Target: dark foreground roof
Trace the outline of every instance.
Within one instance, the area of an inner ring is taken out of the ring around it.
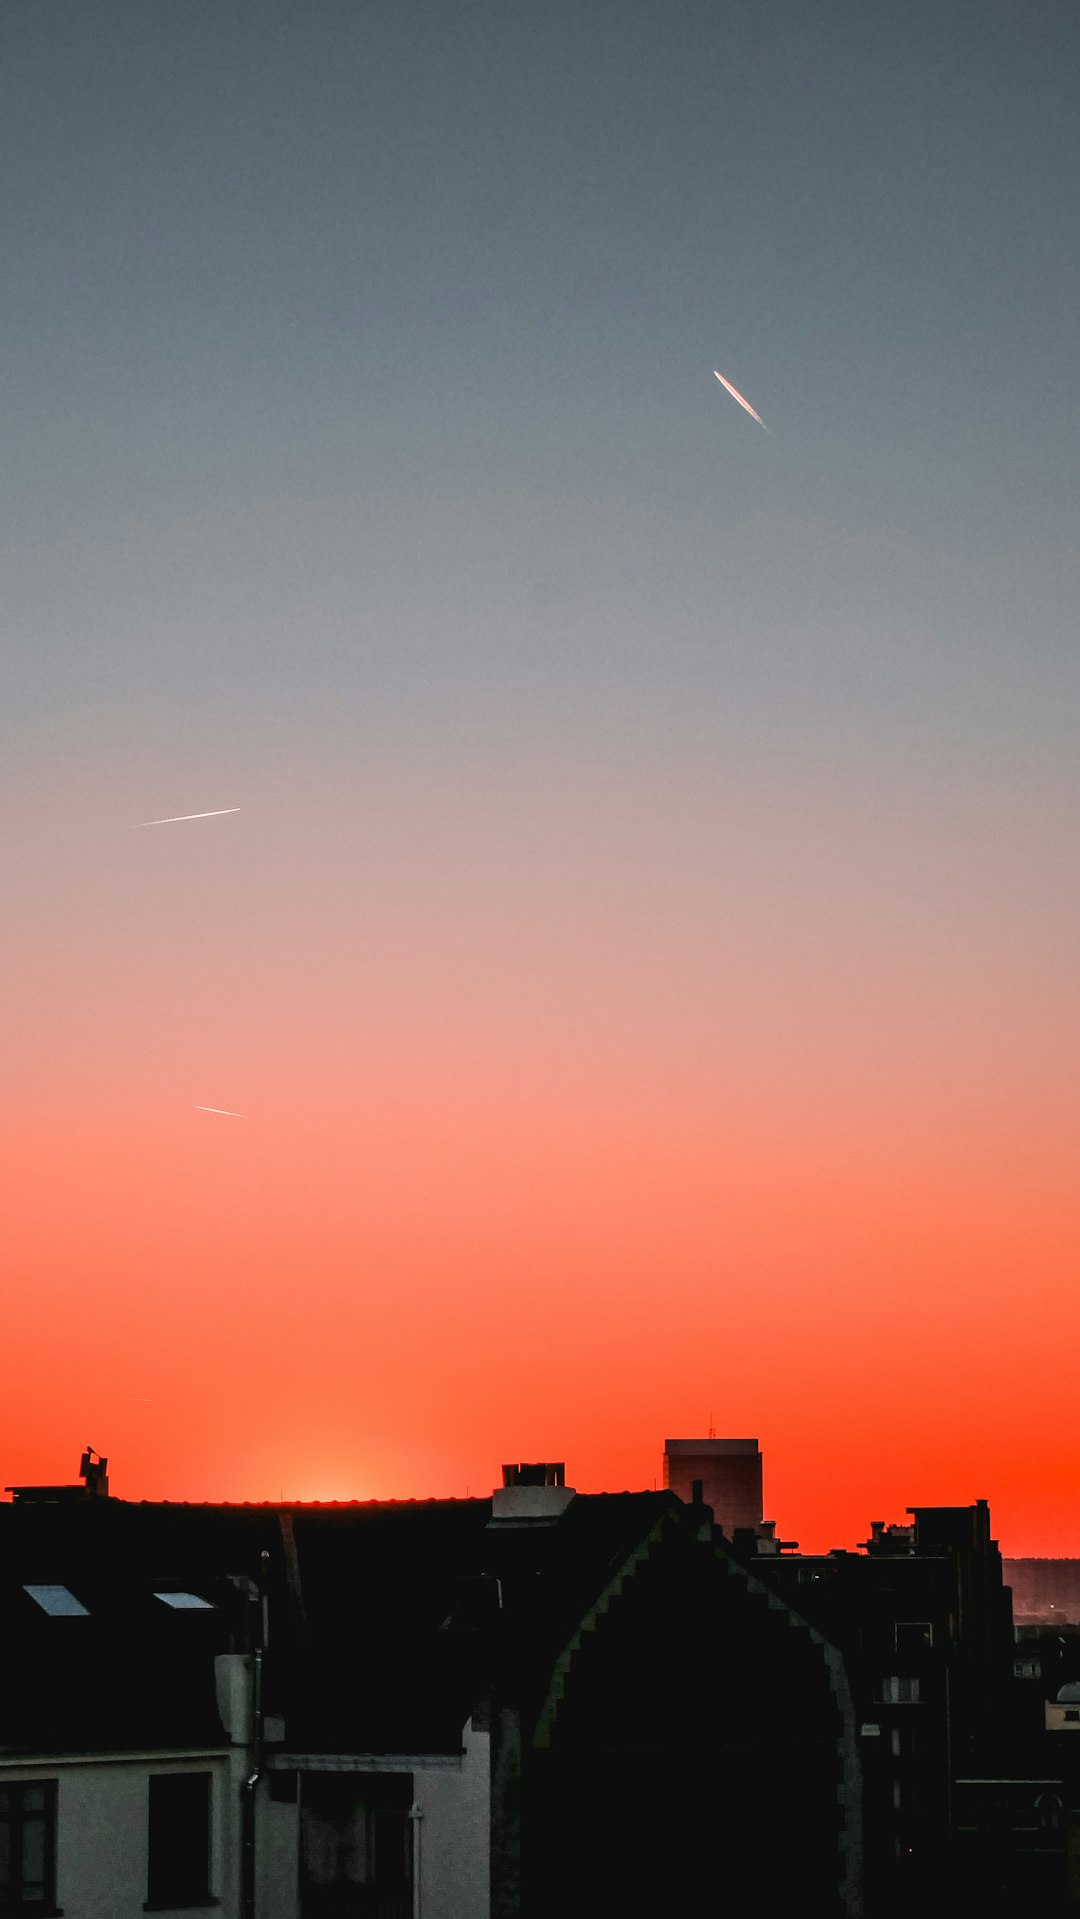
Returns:
[[[663,1518],[685,1524],[685,1510],[670,1493],[578,1496],[554,1523],[493,1524],[491,1499],[338,1505],[196,1506],[106,1500],[0,1505],[0,1749],[38,1751],[192,1747],[223,1741],[214,1690],[214,1655],[249,1648],[260,1636],[260,1594],[265,1594],[269,1631],[266,1670],[267,1709],[284,1714],[288,1748],[307,1751],[456,1751],[464,1722],[497,1680],[538,1684],[599,1593]],[[44,1595],[48,1609],[25,1588],[60,1588],[71,1600]]]

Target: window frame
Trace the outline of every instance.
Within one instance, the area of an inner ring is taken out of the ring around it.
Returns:
[[[894,1647],[897,1655],[917,1658],[924,1653],[932,1652],[934,1645],[934,1628],[932,1620],[920,1619],[907,1619],[894,1621]]]
[[[893,1674],[882,1677],[879,1684],[878,1703],[904,1706],[920,1704],[922,1699],[920,1679],[919,1675]]]
[[[338,1879],[322,1879],[318,1869],[318,1838],[308,1821],[360,1837],[363,1861],[360,1876],[345,1883],[366,1889],[368,1893],[409,1892],[413,1886],[414,1863],[412,1822],[415,1793],[414,1774],[394,1770],[380,1773],[303,1771],[299,1774],[298,1837],[298,1880],[302,1900],[339,1885]]]
[[[0,1779],[0,1803],[9,1802],[0,1811],[0,1820],[9,1827],[9,1859],[14,1861],[18,1852],[19,1881],[10,1880],[7,1886],[0,1885],[0,1915],[18,1915],[20,1919],[44,1919],[61,1911],[56,1902],[58,1783],[57,1778],[18,1779]],[[31,1823],[42,1827],[42,1860],[41,1897],[29,1899],[23,1896],[26,1887],[24,1834]],[[40,1811],[25,1807],[26,1793],[42,1793],[43,1802]],[[16,1806],[13,1795],[20,1796]]]

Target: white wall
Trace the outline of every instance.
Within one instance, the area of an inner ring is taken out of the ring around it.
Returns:
[[[212,1860],[211,1892],[228,1908],[235,1910],[236,1812],[230,1801],[230,1764],[221,1751],[199,1756],[66,1760],[26,1765],[8,1760],[0,1766],[0,1782],[57,1780],[57,1902],[68,1919],[142,1919],[147,1892],[148,1778],[152,1772],[211,1772]]]
[[[463,1733],[464,1756],[460,1770],[414,1771],[414,1801],[423,1815],[420,1824],[420,1864],[421,1919],[487,1919],[489,1907],[490,1825],[490,1739],[488,1733],[474,1730],[469,1723]]]
[[[299,1873],[299,1825],[297,1804],[272,1801],[268,1795],[268,1786],[264,1780],[258,1789],[257,1812],[257,1852],[256,1899],[258,1919],[296,1919],[299,1911],[298,1879]]]
[[[247,1770],[245,1749],[238,1746],[229,1751],[64,1759],[45,1762],[0,1761],[0,1781],[57,1780],[57,1902],[68,1919],[142,1919],[147,1895],[148,1779],[152,1773],[210,1771],[212,1816],[211,1892],[227,1915],[238,1912],[239,1882],[240,1787]],[[422,1919],[487,1919],[489,1907],[490,1797],[489,1734],[465,1727],[461,1765],[412,1766],[414,1802],[420,1811],[420,1883]],[[258,1789],[258,1919],[298,1919],[298,1823],[296,1806],[270,1800],[265,1779]]]

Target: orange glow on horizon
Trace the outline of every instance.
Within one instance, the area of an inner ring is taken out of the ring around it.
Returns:
[[[1043,1330],[1022,1313],[1023,1274],[1037,1264],[1044,1299],[1071,1310],[1074,1230],[1057,1153],[1031,1147],[1000,1163],[976,1116],[930,1151],[900,1102],[888,1134],[859,1133],[837,1098],[821,1110],[812,1150],[743,1088],[738,1126],[704,1089],[676,1115],[662,1089],[625,1074],[604,1100],[573,1085],[575,1066],[537,1060],[527,1102],[509,1099],[506,1069],[477,1059],[470,1087],[428,1053],[422,1068],[344,1097],[340,1086],[277,1106],[257,1092],[247,1127],[204,1125],[192,1110],[135,1112],[120,1102],[23,1123],[3,1141],[16,1202],[8,1236],[23,1281],[19,1307],[23,1348],[50,1354],[47,1376],[19,1367],[8,1385],[3,1416],[3,1483],[67,1480],[87,1439],[107,1454],[117,1496],[208,1500],[423,1498],[490,1492],[504,1458],[558,1457],[580,1491],[660,1485],[663,1438],[717,1431],[757,1435],[764,1451],[766,1515],[807,1550],[857,1542],[873,1518],[902,1519],[907,1506],[987,1498],[1005,1552],[1069,1554],[1077,1537],[1076,1457],[1069,1394],[1047,1390]]]

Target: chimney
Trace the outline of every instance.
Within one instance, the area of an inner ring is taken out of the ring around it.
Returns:
[[[85,1483],[86,1496],[93,1498],[108,1498],[108,1479],[107,1475],[108,1459],[98,1454],[94,1448],[88,1446],[81,1457],[80,1474]]]
[[[3,1490],[11,1492],[16,1503],[58,1504],[87,1499],[107,1499],[109,1495],[107,1472],[108,1460],[96,1453],[96,1449],[88,1446],[81,1458],[80,1471],[82,1484],[6,1486]]]
[[[521,1462],[502,1465],[503,1484],[493,1492],[491,1524],[495,1526],[553,1524],[560,1518],[575,1496],[574,1489],[565,1486],[565,1468],[563,1462]]]
[[[503,1464],[502,1469],[503,1488],[521,1486],[552,1486],[563,1487],[565,1483],[565,1467],[562,1462]]]

